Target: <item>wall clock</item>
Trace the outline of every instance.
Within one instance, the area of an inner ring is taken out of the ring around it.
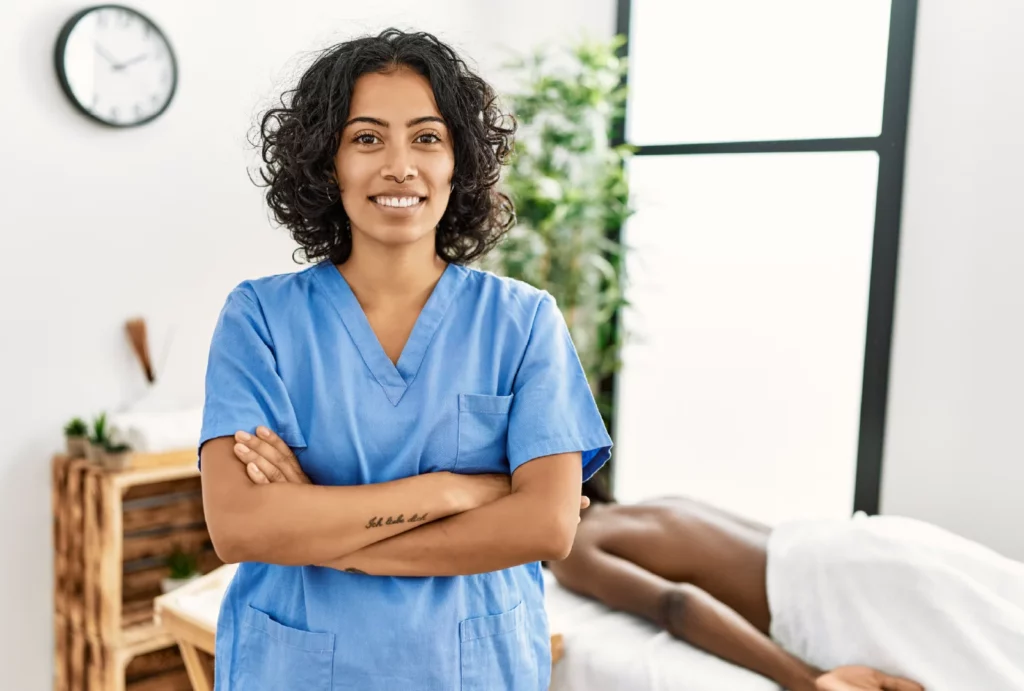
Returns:
[[[55,49],[55,67],[64,92],[77,109],[93,120],[112,127],[131,127],[148,123],[161,115],[171,103],[177,87],[177,63],[169,41],[155,23],[138,11],[119,5],[102,5],[86,8],[76,13],[65,23],[58,37]]]

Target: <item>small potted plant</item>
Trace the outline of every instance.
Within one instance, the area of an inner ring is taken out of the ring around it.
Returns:
[[[88,454],[88,426],[81,418],[75,417],[65,425],[64,430],[67,453],[70,458],[85,458]]]
[[[106,470],[117,471],[125,470],[129,465],[131,450],[130,446],[117,440],[115,435],[107,438],[107,441],[103,444],[101,456],[101,464]]]
[[[92,421],[92,428],[88,440],[87,457],[92,461],[101,464],[103,459],[104,448],[109,442],[109,434],[106,413],[101,413]]]
[[[196,557],[183,551],[177,547],[168,558],[167,563],[170,570],[168,577],[162,579],[161,586],[163,593],[168,593],[196,579],[200,576],[198,569]]]

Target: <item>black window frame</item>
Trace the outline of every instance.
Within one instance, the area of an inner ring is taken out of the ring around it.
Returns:
[[[853,510],[877,515],[880,505],[885,430],[904,177],[906,140],[918,0],[891,0],[881,133],[876,137],[706,143],[638,145],[634,156],[717,154],[873,151],[879,156],[869,292]],[[616,33],[626,38],[619,55],[629,58],[630,22],[633,0],[617,0]],[[613,144],[626,142],[626,114],[616,123]],[[628,73],[624,79],[628,88]]]

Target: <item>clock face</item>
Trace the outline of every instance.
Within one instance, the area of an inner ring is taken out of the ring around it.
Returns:
[[[169,105],[176,89],[177,77],[176,61],[169,42],[153,22],[135,10],[118,5],[104,5],[83,10],[72,17],[65,25],[58,39],[55,53],[57,73],[66,94],[84,114],[104,124],[117,127],[129,127],[143,124],[159,116]]]

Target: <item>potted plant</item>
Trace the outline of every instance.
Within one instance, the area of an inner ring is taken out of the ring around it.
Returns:
[[[89,437],[88,452],[88,458],[105,469],[113,471],[120,471],[128,467],[130,460],[131,448],[119,439],[116,431],[109,426],[106,413],[101,413],[94,419]]]
[[[169,576],[161,580],[162,593],[168,593],[196,579],[200,576],[198,569],[196,557],[177,547],[168,558]]]
[[[131,447],[124,443],[117,441],[116,437],[112,436],[103,444],[101,456],[101,464],[106,470],[119,471],[124,470],[129,466],[131,453]]]
[[[64,430],[67,454],[72,458],[83,458],[87,456],[88,452],[88,426],[81,418],[75,417],[65,425]]]
[[[91,431],[89,435],[88,442],[87,456],[92,462],[101,463],[104,451],[104,447],[109,443],[109,436],[106,413],[101,413],[93,419]]]
[[[619,240],[619,230],[631,213],[625,163],[634,148],[614,143],[625,108],[625,60],[617,55],[624,38],[618,37],[609,42],[580,41],[574,47],[539,50],[529,57],[509,63],[521,86],[507,98],[519,125],[513,157],[503,182],[516,207],[517,222],[487,262],[486,268],[526,282],[553,295],[566,321],[578,354],[606,422],[610,418],[612,400],[604,383],[618,369],[623,330],[617,326],[616,314],[625,306],[624,246]]]

